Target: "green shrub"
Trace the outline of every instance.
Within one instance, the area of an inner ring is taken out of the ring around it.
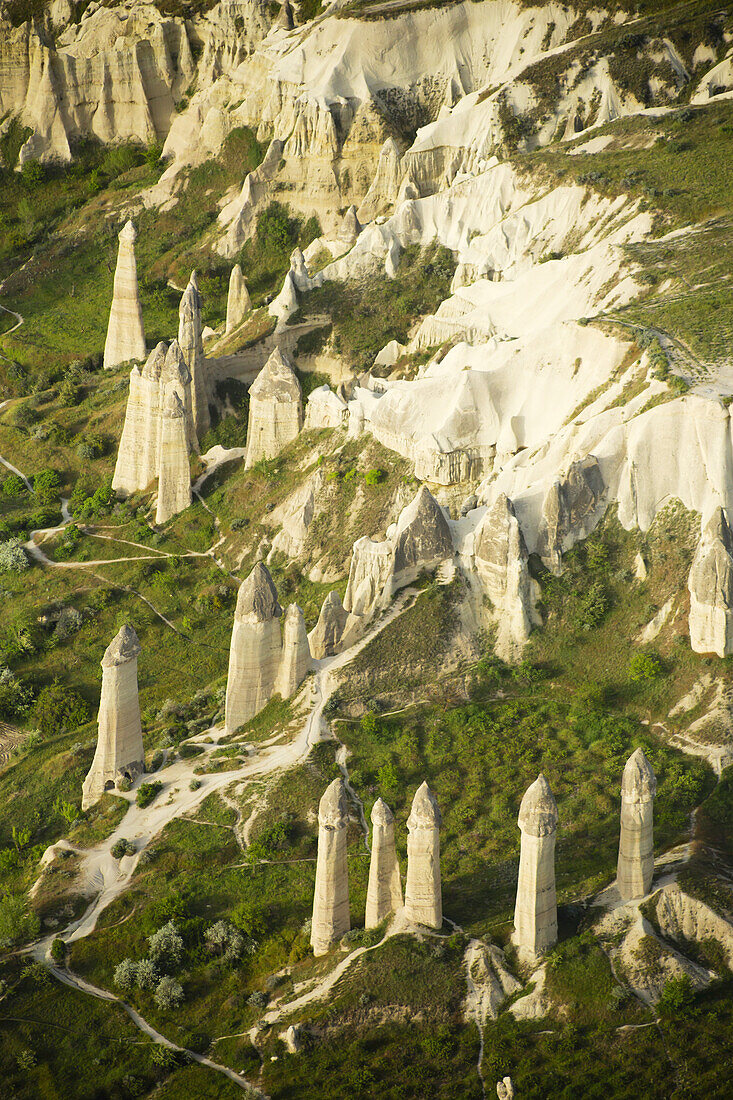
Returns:
[[[179,982],[171,977],[165,977],[160,980],[154,994],[155,1005],[161,1010],[165,1010],[179,1007],[184,999],[184,994],[183,989]]]
[[[51,946],[50,953],[53,961],[59,966],[63,966],[66,960],[66,943],[57,936],[53,941]]]
[[[20,574],[29,568],[29,559],[19,539],[14,538],[0,544],[0,573],[9,573]]]
[[[116,859],[121,859],[128,855],[134,855],[137,849],[134,843],[125,838],[119,838],[111,848],[111,855]]]
[[[367,471],[364,479],[367,486],[374,486],[380,484],[385,480],[386,474],[384,470],[376,468],[372,468]]]
[[[151,782],[143,783],[139,788],[136,794],[136,802],[139,807],[144,808],[148,806],[156,797],[164,785],[159,781],[153,781]]]
[[[28,909],[25,897],[16,895],[8,896],[0,897],[0,949],[6,949],[17,943],[33,940],[37,936],[40,926],[39,918]]]
[[[0,491],[5,498],[12,499],[18,499],[26,490],[26,485],[22,478],[14,474],[10,474],[0,484]]]
[[[76,691],[64,685],[56,678],[52,683],[41,690],[36,701],[33,714],[39,729],[46,736],[51,736],[77,728],[90,720],[91,711],[87,703]]]
[[[34,476],[33,483],[33,493],[41,504],[49,504],[53,502],[58,498],[61,485],[61,481],[58,472],[52,469],[47,469]]]
[[[652,680],[658,677],[662,671],[662,666],[661,661],[657,657],[650,654],[640,653],[635,653],[629,664],[629,680],[633,683],[640,683]]]
[[[661,1015],[667,1017],[677,1017],[687,1015],[692,1007],[694,1000],[694,993],[689,976],[685,974],[677,978],[671,978],[666,982],[658,1004],[658,1010]]]

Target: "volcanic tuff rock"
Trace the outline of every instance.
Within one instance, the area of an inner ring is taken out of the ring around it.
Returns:
[[[586,537],[593,530],[598,518],[598,507],[604,495],[604,483],[597,457],[590,455],[583,460],[573,461],[564,479],[553,484],[548,492],[543,505],[543,520],[541,557],[555,573],[561,570],[562,552],[575,542]]]
[[[185,411],[186,431],[189,449],[198,453],[199,448],[194,419],[192,393],[192,382],[190,373],[177,340],[173,340],[169,346],[164,362],[161,377],[161,409],[169,392],[175,391],[180,399]]]
[[[705,527],[691,567],[688,583],[690,594],[690,611],[689,616],[690,642],[694,651],[701,653],[715,653],[721,657],[733,652],[733,540],[725,513],[721,507],[717,507]]]
[[[188,507],[192,500],[188,449],[186,435],[185,411],[179,396],[173,388],[167,392],[161,416],[161,425],[158,492],[155,524],[163,524],[174,515]]]
[[[530,633],[532,622],[531,613],[532,607],[531,584],[527,565],[528,557],[521,531],[511,501],[501,492],[486,512],[474,534],[474,562],[476,571],[496,613],[497,631],[495,650],[502,659],[511,660],[517,656]]]
[[[226,321],[226,333],[230,332],[238,326],[252,307],[250,297],[240,265],[238,264],[233,267],[231,272],[228,291]]]
[[[556,803],[546,778],[541,773],[526,791],[520,806],[518,822],[521,833],[521,846],[514,921],[514,943],[531,956],[537,956],[552,946],[557,941],[557,912],[555,882],[555,839],[559,816]]]
[[[141,648],[136,632],[128,625],[124,625],[107,648],[102,660],[102,684],[98,717],[98,738],[93,762],[83,784],[82,810],[85,810],[99,800],[106,789],[116,786],[122,778],[133,780],[144,771],[144,752],[138,696],[137,661]]]
[[[423,570],[432,568],[447,558],[452,558],[454,553],[453,542],[449,526],[442,509],[424,484],[412,502],[403,511],[398,518],[394,540],[394,588],[401,587],[415,579]]]
[[[373,807],[371,815],[372,827],[372,842],[366,905],[365,925],[367,929],[377,927],[389,913],[398,911],[402,906],[402,894],[400,870],[395,848],[394,833],[394,817],[392,812],[382,799],[378,798]]]
[[[240,586],[235,613],[231,642],[225,706],[225,725],[227,733],[232,733],[261,710],[272,696],[280,665],[281,653],[280,608],[272,578],[264,565],[260,561]]]
[[[350,928],[347,847],[348,806],[344,781],[338,777],[329,785],[320,801],[318,819],[319,824],[316,875],[311,932],[311,942],[315,956],[324,955]]]
[[[141,360],[145,358],[146,350],[142,311],[139,298],[136,261],[134,247],[137,234],[133,224],[129,219],[119,233],[119,249],[114,279],[113,296],[104,351],[104,368],[109,369],[131,360]]]
[[[710,940],[717,942],[722,949],[729,968],[733,968],[733,925],[700,900],[685,893],[677,882],[667,884],[654,894],[653,899],[655,920],[663,937],[678,942],[683,948],[689,943],[703,943]]]
[[[310,668],[311,658],[304,617],[300,607],[293,603],[288,606],[283,622],[282,649],[280,665],[275,684],[275,690],[284,699],[288,699],[294,694]]]
[[[193,271],[179,306],[179,320],[178,343],[191,379],[191,408],[197,443],[201,441],[211,425],[209,405],[212,400],[206,362],[204,355],[202,338],[201,299],[195,271]]]
[[[354,542],[347,587],[344,600],[344,608],[349,612],[366,619],[386,605],[392,594],[392,582],[394,574],[394,546],[390,540],[373,540],[366,535]]]
[[[340,644],[348,616],[344,608],[338,592],[334,590],[328,593],[323,603],[319,616],[318,622],[308,636],[311,653],[314,659],[319,660],[333,655],[339,652]]]
[[[621,828],[618,861],[617,882],[620,895],[626,900],[645,896],[649,891],[652,881],[654,865],[653,816],[653,802],[656,791],[656,780],[650,764],[641,748],[637,748],[627,761],[624,769],[621,790]]]
[[[260,458],[274,458],[283,447],[298,436],[303,421],[301,388],[289,358],[276,347],[250,388],[249,395],[249,412],[245,468],[250,469]]]
[[[158,474],[158,463],[160,428],[161,377],[167,351],[166,345],[161,341],[150,354],[141,370],[135,365],[130,372],[129,393],[112,484],[113,489],[121,495],[127,495],[146,488]]]
[[[415,794],[407,824],[408,832],[408,861],[404,907],[405,916],[409,921],[437,929],[442,928],[442,898],[440,860],[440,833],[441,817],[437,802],[427,783],[423,782]]]

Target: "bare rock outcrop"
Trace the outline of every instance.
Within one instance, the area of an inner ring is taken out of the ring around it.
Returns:
[[[690,594],[689,626],[691,647],[697,653],[715,653],[722,658],[733,651],[733,539],[724,510],[718,506],[713,513],[704,530],[691,567],[688,583]]]
[[[348,806],[344,781],[338,777],[329,785],[320,801],[318,819],[319,824],[316,875],[311,932],[311,943],[315,956],[326,954],[330,949],[350,928],[347,847]]]
[[[453,557],[454,551],[452,536],[444,512],[426,486],[422,485],[413,501],[402,511],[397,522],[394,540],[394,567],[393,590],[403,587],[418,577],[423,570],[428,570]]]
[[[250,296],[240,265],[236,264],[232,269],[229,284],[227,302],[226,325],[226,333],[230,332],[240,325],[246,315],[252,308]]]
[[[603,500],[605,488],[598,460],[595,456],[590,455],[583,459],[575,461],[571,464],[565,477],[555,482],[548,491],[543,505],[542,522],[540,534],[540,554],[546,565],[556,573],[560,572],[563,552],[591,533],[598,519],[599,508]]]
[[[347,210],[340,225],[337,236],[338,240],[346,244],[351,245],[355,242],[361,230],[361,225],[358,218],[355,206],[351,205]]]
[[[184,409],[185,415],[186,433],[189,449],[198,453],[199,449],[194,420],[191,376],[177,340],[173,340],[168,348],[161,373],[161,383],[160,406],[161,411],[170,392],[175,392],[178,396]],[[159,433],[162,429],[162,422],[159,420]]]
[[[620,896],[626,900],[645,896],[651,887],[654,865],[653,821],[653,802],[656,791],[656,779],[652,768],[642,749],[638,747],[627,761],[624,769],[621,790],[621,827],[617,874],[617,882]]]
[[[348,616],[337,591],[333,590],[326,597],[323,603],[317,624],[308,636],[311,653],[314,659],[319,660],[334,655],[339,652],[341,641]]]
[[[392,595],[392,583],[394,575],[394,544],[389,540],[372,540],[367,535],[354,542],[347,587],[344,600],[344,607],[348,612],[366,619],[386,605]]]
[[[120,630],[106,650],[102,660],[102,682],[98,720],[98,734],[96,750],[90,770],[83,783],[82,810],[86,809],[98,801],[105,790],[114,788],[123,778],[132,781],[144,772],[144,752],[138,694],[137,661],[141,648],[137,635],[132,627],[125,625]]]
[[[521,833],[521,848],[514,921],[514,944],[531,957],[536,957],[554,945],[557,939],[557,911],[555,881],[555,840],[559,817],[556,802],[546,778],[541,773],[526,791],[520,806],[518,822]]]
[[[400,869],[395,847],[394,832],[394,817],[391,810],[379,797],[373,807],[371,815],[372,827],[372,844],[366,904],[365,925],[367,929],[376,927],[390,914],[402,908],[402,893]]]
[[[440,862],[440,833],[441,817],[437,802],[425,781],[415,794],[407,824],[408,830],[408,864],[405,891],[404,913],[407,920],[413,923],[437,929],[442,928],[442,896]]]
[[[122,497],[144,490],[157,475],[158,469],[160,426],[160,382],[167,349],[161,341],[150,354],[141,371],[137,365],[133,367],[130,374],[129,393],[112,484],[112,488]]]
[[[363,225],[389,209],[396,199],[402,178],[401,155],[396,142],[390,137],[385,142],[381,150],[374,179],[357,213],[357,221]]]
[[[274,690],[284,699],[289,699],[294,695],[310,668],[311,656],[303,612],[297,604],[293,603],[288,606],[283,622],[281,659]]]
[[[186,434],[185,410],[176,389],[171,389],[166,396],[161,418],[159,473],[158,492],[156,510],[156,524],[163,524],[174,515],[190,506],[192,499],[188,448]]]
[[[258,562],[250,574],[241,584],[238,595],[231,641],[225,708],[225,726],[227,733],[232,733],[261,710],[272,696],[280,667],[281,651],[280,607],[272,578],[263,563]]]
[[[663,936],[677,942],[684,948],[688,942],[702,943],[707,940],[713,940],[721,947],[726,959],[727,966],[733,970],[733,925],[700,900],[685,893],[677,882],[665,885],[653,897],[656,921]]]
[[[302,428],[303,418],[301,388],[289,358],[276,347],[249,390],[249,412],[245,468],[249,469],[262,458],[270,459],[276,456],[283,447],[296,438]]]
[[[104,351],[103,368],[111,369],[122,363],[145,359],[146,350],[142,311],[139,298],[136,261],[134,246],[138,235],[133,224],[129,219],[119,233],[119,249],[114,279],[113,296]]]
[[[496,653],[505,660],[516,659],[531,631],[532,597],[526,546],[511,502],[502,492],[487,510],[474,535],[474,566],[481,583],[495,610],[497,627]]]
[[[193,271],[179,306],[179,320],[178,343],[191,380],[191,409],[196,439],[199,444],[211,425],[209,406],[212,399],[207,366],[203,349],[201,309],[202,304],[195,271]]]

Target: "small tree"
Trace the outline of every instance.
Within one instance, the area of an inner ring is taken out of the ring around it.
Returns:
[[[61,484],[60,477],[57,471],[51,469],[47,469],[34,476],[33,483],[33,490],[34,494],[40,503],[47,504],[54,502],[58,498]]]
[[[52,736],[75,728],[89,721],[91,714],[90,708],[84,699],[74,690],[64,685],[56,678],[51,684],[42,689],[38,696],[34,710],[34,717],[42,733],[47,736]]]
[[[165,968],[172,968],[180,964],[184,949],[183,940],[178,931],[177,927],[173,921],[169,921],[149,937],[150,957],[155,964]]]
[[[66,943],[58,937],[53,940],[50,951],[52,960],[59,966],[63,966],[66,960]]]
[[[160,980],[155,991],[154,998],[156,1004],[158,1008],[165,1010],[179,1007],[184,999],[184,994],[183,989],[179,982],[171,977],[165,977]]]
[[[119,963],[115,969],[113,980],[115,985],[123,992],[130,992],[138,982],[138,978],[139,964],[135,963],[133,959],[127,958]]]
[[[155,988],[160,979],[160,976],[152,960],[148,958],[144,958],[137,963],[136,974],[136,980],[139,988],[146,991],[150,991]]]
[[[14,538],[0,544],[0,573],[11,573],[20,574],[29,568],[29,559],[19,539]]]

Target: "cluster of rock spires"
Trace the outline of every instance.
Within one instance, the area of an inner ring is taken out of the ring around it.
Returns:
[[[238,595],[231,640],[225,709],[225,725],[227,733],[232,733],[258,713],[277,692],[286,700],[293,695],[309,670],[311,658],[302,610],[295,603],[288,606],[281,633],[280,618],[282,611],[270,573],[262,562],[258,562],[250,574],[241,584]]]
[[[415,793],[408,821],[408,865],[403,905],[400,869],[395,846],[393,813],[380,797],[372,808],[372,843],[365,918],[366,928],[375,928],[392,913],[401,913],[407,923],[440,929],[443,922],[440,859],[440,809],[426,781]],[[512,942],[529,961],[539,958],[556,943],[558,933],[555,876],[555,845],[559,814],[548,780],[541,773],[523,795],[518,816],[521,844]],[[318,850],[311,936],[315,956],[326,954],[350,928],[347,850],[348,802],[345,781],[336,778],[325,791],[319,806]],[[638,899],[649,893],[653,874],[653,801],[656,790],[655,775],[642,749],[638,747],[625,764],[621,792],[621,819],[617,887],[622,900]]]

